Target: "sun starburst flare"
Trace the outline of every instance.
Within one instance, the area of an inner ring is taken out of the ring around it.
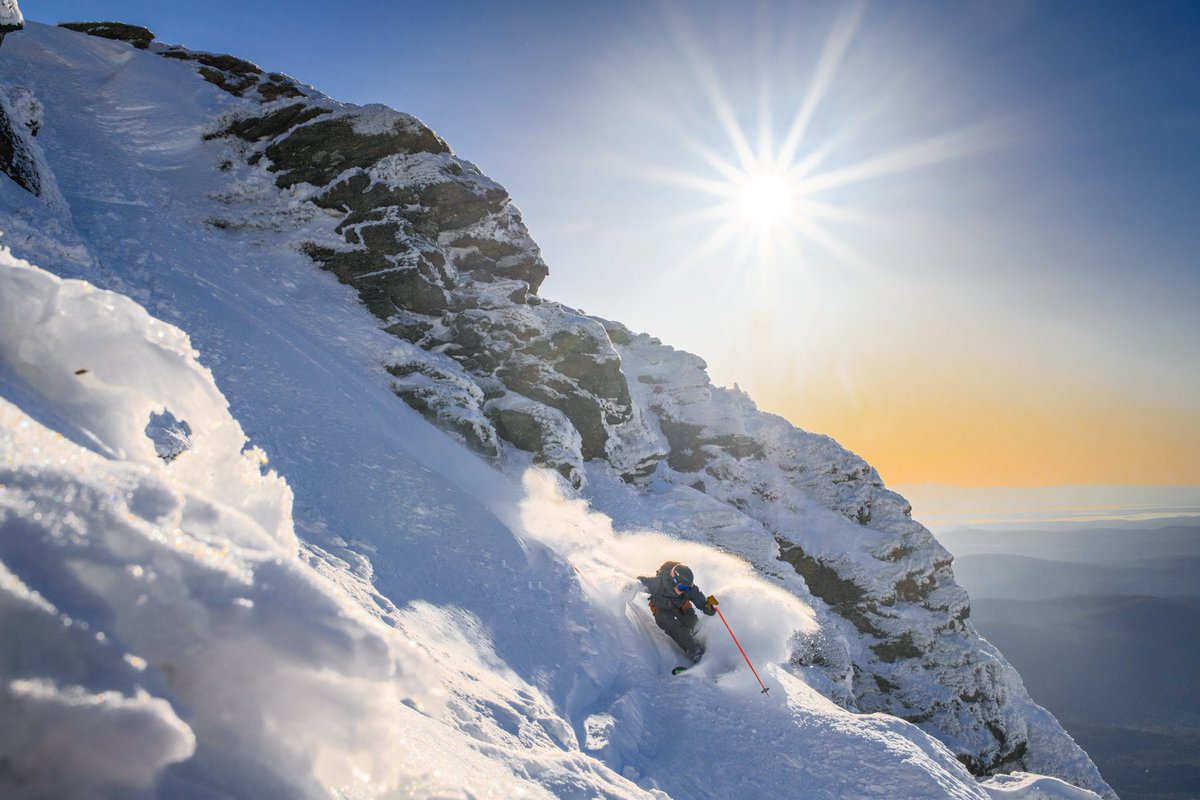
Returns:
[[[831,262],[862,276],[872,277],[878,273],[831,222],[869,222],[869,216],[839,196],[837,190],[998,148],[1016,141],[1016,127],[1005,121],[990,122],[937,133],[887,147],[865,146],[859,141],[882,111],[878,108],[861,108],[822,120],[819,136],[814,131],[823,106],[837,91],[840,72],[849,57],[865,8],[860,3],[847,9],[832,26],[801,96],[786,125],[777,127],[773,117],[779,114],[766,68],[757,90],[757,114],[749,114],[734,101],[712,58],[684,17],[671,18],[673,31],[694,85],[701,89],[708,116],[720,128],[719,144],[708,131],[690,129],[681,122],[673,124],[683,151],[696,160],[690,169],[643,169],[642,177],[694,191],[698,201],[677,219],[683,224],[704,226],[706,232],[683,262],[709,259],[734,247],[736,263],[761,270],[809,270],[814,247],[834,257]],[[743,120],[755,118],[753,126]]]

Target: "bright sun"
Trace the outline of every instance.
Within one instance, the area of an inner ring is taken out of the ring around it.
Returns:
[[[677,20],[678,43],[692,72],[688,78],[703,94],[708,122],[703,137],[680,125],[679,150],[692,156],[686,167],[641,167],[638,174],[697,191],[697,204],[679,218],[707,231],[697,239],[690,255],[699,259],[732,247],[738,264],[754,262],[762,275],[781,268],[800,272],[816,261],[809,256],[815,248],[827,252],[838,267],[871,271],[871,267],[843,237],[851,225],[869,220],[863,211],[847,204],[849,196],[834,190],[982,152],[1002,145],[1010,135],[1003,121],[982,123],[893,146],[857,152],[854,146],[868,116],[826,119],[821,126],[814,124],[827,97],[834,91],[839,73],[866,7],[857,3],[842,14],[831,29],[812,68],[805,93],[795,100],[794,111],[776,103],[765,79],[758,88],[759,102],[757,126],[743,101],[753,93],[728,91],[717,65],[719,60],[705,51],[682,17]],[[791,112],[790,122],[785,117],[775,118],[776,108]]]
[[[756,174],[747,174],[734,184],[734,202],[744,222],[754,225],[762,229],[768,229],[787,219],[792,211],[794,190],[784,175],[777,172],[764,171]]]

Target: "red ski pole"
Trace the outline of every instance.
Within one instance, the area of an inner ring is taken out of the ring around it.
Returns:
[[[762,693],[769,694],[769,689],[763,683],[757,672],[750,661],[739,642],[719,608],[719,606],[714,607],[721,619],[750,668],[756,679],[762,688]]]

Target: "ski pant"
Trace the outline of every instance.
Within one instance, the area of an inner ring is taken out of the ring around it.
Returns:
[[[656,623],[684,652],[688,659],[694,663],[698,663],[705,652],[705,646],[695,637],[695,630],[698,624],[698,617],[694,610],[674,612],[655,609],[654,618]]]

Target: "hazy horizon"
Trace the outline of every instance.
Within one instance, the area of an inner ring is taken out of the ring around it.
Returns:
[[[890,487],[905,497],[913,506],[913,517],[936,533],[956,531],[969,528],[993,530],[1006,529],[1026,529],[1035,525],[1060,527],[1101,523],[1121,523],[1170,524],[1174,521],[1200,521],[1200,487],[1178,486],[1074,485],[1048,487],[966,487],[932,484],[897,484]]]

